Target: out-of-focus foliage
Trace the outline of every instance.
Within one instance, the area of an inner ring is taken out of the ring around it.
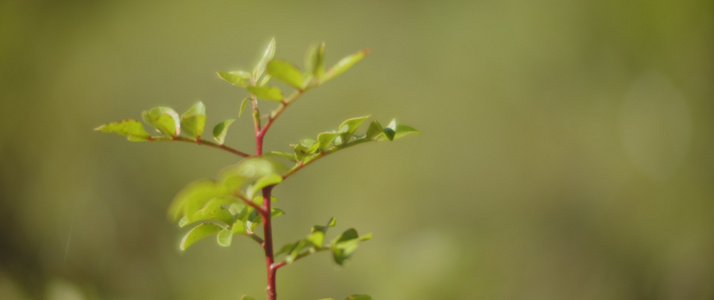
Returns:
[[[346,272],[334,272],[329,260],[308,258],[310,265],[297,263],[279,275],[279,294],[313,299],[349,297],[348,290],[367,291],[376,299],[711,299],[714,294],[714,172],[713,139],[714,99],[714,4],[710,1],[366,1],[346,3],[335,1],[127,1],[113,2],[0,0],[0,180],[0,299],[218,299],[263,294],[263,262],[247,262],[243,256],[261,256],[259,247],[236,247],[251,240],[235,239],[230,249],[199,242],[183,255],[175,250],[179,243],[174,224],[158,219],[177,190],[198,177],[211,178],[219,167],[234,162],[231,155],[195,145],[128,143],[90,131],[98,124],[128,116],[155,105],[189,108],[199,96],[208,108],[207,125],[236,117],[242,99],[233,88],[211,75],[217,70],[242,69],[261,59],[255,48],[275,35],[281,43],[281,61],[301,61],[306,41],[329,42],[324,66],[333,66],[340,57],[330,56],[367,46],[371,57],[305,99],[275,124],[267,148],[293,152],[282,141],[300,141],[306,132],[322,132],[350,117],[369,114],[380,120],[396,115],[417,126],[424,135],[388,147],[376,142],[329,164],[317,164],[285,182],[276,196],[287,213],[274,223],[285,232],[274,238],[282,246],[327,215],[375,235]],[[225,138],[232,144],[253,146],[245,117],[233,125]],[[182,162],[200,157],[201,163],[192,168]]]

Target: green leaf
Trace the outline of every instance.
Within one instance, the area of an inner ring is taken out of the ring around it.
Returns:
[[[267,71],[270,76],[286,83],[297,89],[301,89],[303,84],[303,80],[301,72],[299,71],[297,67],[288,62],[280,60],[271,60],[267,65]]]
[[[392,120],[389,124],[383,131],[384,135],[376,137],[378,141],[386,141],[386,140],[390,141],[401,138],[407,135],[412,134],[418,134],[419,132],[415,129],[409,126],[398,124],[397,125],[396,120]]]
[[[265,74],[262,79],[258,82],[257,86],[262,87],[264,86],[270,81],[271,77],[269,74]]]
[[[249,92],[255,96],[260,99],[274,101],[283,101],[284,97],[281,90],[279,88],[270,86],[250,86],[246,88]]]
[[[217,143],[221,145],[224,144],[225,138],[226,135],[229,127],[235,120],[236,119],[229,119],[224,121],[217,124],[213,129],[213,133],[214,139]]]
[[[230,190],[219,184],[211,180],[200,180],[191,183],[177,193],[172,202],[169,208],[168,214],[171,219],[176,220],[182,214],[185,216],[191,216],[205,205],[210,200],[214,198],[223,196],[230,192]]]
[[[181,115],[181,127],[184,133],[190,136],[190,137],[198,139],[202,134],[204,129],[206,117],[205,112],[205,106],[200,100],[188,110]]]
[[[225,247],[229,247],[231,244],[233,233],[232,228],[228,227],[230,228],[225,228],[220,231],[217,235],[217,243],[221,246]]]
[[[199,240],[203,238],[217,233],[223,229],[219,226],[211,223],[201,223],[189,231],[184,237],[181,241],[179,249],[183,252],[185,250],[194,243]]]
[[[296,158],[301,161],[308,156],[314,154],[318,150],[320,145],[319,142],[311,139],[302,139],[298,145],[291,145],[293,146]]]
[[[340,125],[338,130],[341,134],[341,139],[342,143],[347,143],[354,133],[358,128],[366,119],[370,117],[369,115],[367,116],[357,117],[346,120],[342,123]]]
[[[268,186],[275,185],[282,182],[282,176],[278,174],[269,174],[269,175],[259,178],[253,185],[249,186],[246,194],[248,198],[253,198],[257,192],[264,188]]]
[[[335,138],[341,135],[341,133],[337,132],[325,132],[318,134],[318,137],[317,137],[319,145],[319,151],[323,151],[332,143]]]
[[[238,116],[240,117],[244,111],[248,102],[250,102],[251,98],[247,97],[243,99],[241,103]]]
[[[272,38],[262,57],[256,66],[253,72],[253,82],[257,82],[263,74],[269,61],[273,59],[275,53],[276,43],[275,38]]]
[[[271,218],[272,218],[284,215],[285,214],[284,211],[278,208],[271,207]]]
[[[356,63],[363,59],[370,51],[363,49],[338,61],[335,65],[326,71],[323,75],[318,78],[320,84],[324,83],[330,80],[344,72],[354,65]]]
[[[312,246],[317,247],[321,247],[324,240],[324,237],[325,233],[321,231],[314,231],[308,235],[306,239]]]
[[[377,121],[376,120],[371,122],[367,131],[366,135],[366,139],[372,139],[379,136],[379,135],[383,134],[383,128],[381,124]]]
[[[250,296],[245,295],[239,300],[255,300],[255,298]]]
[[[279,163],[274,158],[267,156],[261,156],[259,157],[252,157],[244,159],[237,164],[227,167],[222,172],[221,178],[225,178],[229,177],[238,176],[245,179],[254,180],[270,175],[279,174],[286,168]]]
[[[325,42],[318,45],[314,45],[310,46],[306,52],[304,60],[304,64],[306,75],[309,77],[317,77],[321,76],[324,72],[324,66],[323,55],[325,46]]]
[[[244,88],[248,86],[251,75],[250,73],[243,71],[235,71],[231,72],[217,72],[217,75],[222,79],[235,86]]]
[[[228,225],[232,224],[234,221],[234,214],[230,212],[228,208],[230,204],[237,203],[238,199],[231,195],[223,196],[213,198],[209,200],[199,209],[192,214],[187,216],[186,221],[189,223],[205,220],[216,220]]]
[[[142,113],[142,117],[145,122],[151,125],[156,128],[159,132],[167,136],[176,137],[180,132],[181,127],[180,123],[180,119],[177,113],[172,109],[168,107],[155,107],[151,109]]]
[[[126,136],[129,141],[146,141],[150,139],[150,135],[146,131],[141,123],[136,120],[129,119],[121,121],[114,122],[102,125],[93,130],[109,133],[113,133],[121,135]]]
[[[368,295],[352,295],[348,297],[344,300],[372,300],[372,297]]]
[[[360,237],[355,229],[350,228],[337,237],[331,242],[331,247],[333,251],[333,256],[336,263],[342,266],[344,263],[356,250],[359,244],[359,242],[367,240],[371,238],[371,234]]]

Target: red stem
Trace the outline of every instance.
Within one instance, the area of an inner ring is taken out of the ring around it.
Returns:
[[[267,286],[266,291],[268,300],[277,300],[276,287],[276,276],[277,268],[274,264],[274,259],[272,238],[271,213],[270,215],[271,207],[271,200],[270,202],[272,186],[262,189],[263,198],[262,215],[263,220],[264,238],[263,246],[265,253],[267,276]]]
[[[266,261],[267,283],[266,291],[267,295],[267,300],[277,300],[276,287],[276,274],[277,268],[274,267],[274,258],[272,232],[271,207],[271,194],[273,186],[269,186],[262,189],[262,194],[263,200],[262,205],[262,209],[257,210],[261,215],[263,222],[264,239],[261,245],[263,247]],[[263,142],[265,133],[269,127],[268,123],[262,130],[258,119],[254,118],[256,145],[256,156],[262,155]],[[257,112],[257,106],[254,106],[254,112]]]

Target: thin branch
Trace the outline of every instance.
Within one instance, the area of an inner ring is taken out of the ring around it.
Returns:
[[[322,247],[318,248],[313,248],[314,250],[307,251],[299,254],[300,255],[297,255],[293,261],[294,262],[300,259],[308,256],[315,253],[323,251],[329,250],[332,248],[326,247]],[[287,265],[287,261],[280,261],[282,262],[274,263],[271,268],[274,270],[276,270],[283,266]]]
[[[250,157],[250,155],[239,150],[220,144],[215,143],[207,140],[199,139],[198,140],[185,137],[152,137],[149,141],[167,142],[165,141],[179,141],[197,144],[200,145],[204,145],[223,150],[242,157]]]
[[[258,212],[261,216],[265,215],[265,212],[262,207],[254,202],[249,200],[239,193],[235,193],[234,195]]]
[[[303,94],[304,90],[295,90],[291,95],[284,99],[278,107],[270,116],[267,122],[261,131],[261,134],[264,135],[274,122],[282,113],[287,107]]]
[[[360,139],[349,142],[346,144],[334,147],[314,155],[306,161],[299,163],[289,170],[282,176],[284,181],[285,180],[296,172],[308,165],[309,165],[318,160],[332,153],[363,143],[375,141],[375,140]]]

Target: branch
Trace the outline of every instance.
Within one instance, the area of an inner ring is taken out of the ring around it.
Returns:
[[[292,261],[294,262],[300,259],[315,253],[323,251],[329,250],[332,248],[326,247],[321,247],[319,248],[314,248],[308,251],[301,253],[295,257],[296,258]],[[282,262],[275,263],[270,267],[274,270],[276,270],[288,264],[286,261],[280,261]]]
[[[254,202],[249,200],[239,193],[235,193],[236,198],[237,197],[255,210],[262,216],[266,215],[265,214],[265,212],[263,208],[259,205]]]
[[[291,94],[291,95],[284,99],[278,107],[270,116],[267,122],[261,131],[261,135],[264,135],[274,122],[290,104],[300,97],[305,90],[297,90]]]
[[[297,164],[283,175],[283,181],[289,177],[298,171],[306,166],[311,164],[317,160],[337,151],[341,150],[360,144],[373,141],[375,140],[359,139],[347,143],[343,145],[337,146],[334,147],[314,155],[306,160]]]
[[[200,145],[204,145],[223,150],[242,157],[250,157],[250,155],[236,149],[223,145],[212,142],[207,140],[199,139],[198,140],[184,137],[152,137],[149,141],[157,141],[161,142],[170,141],[179,141],[198,144]]]

